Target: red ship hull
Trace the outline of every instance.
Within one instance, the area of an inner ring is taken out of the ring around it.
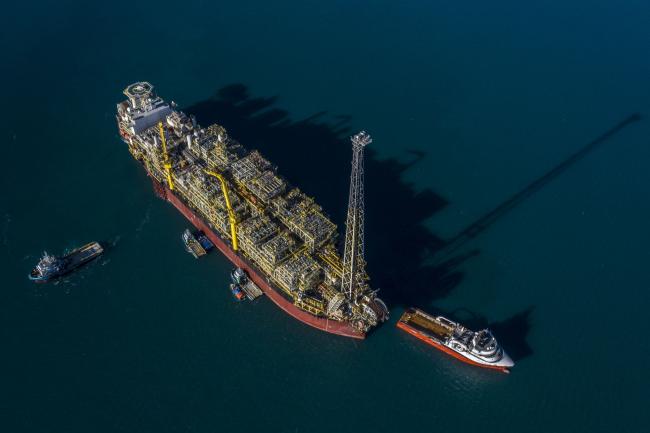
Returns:
[[[429,338],[415,329],[398,320],[397,327],[405,331],[428,344],[454,357],[465,363],[484,368],[500,371],[504,373],[510,373],[507,368],[482,364],[471,360],[465,357],[445,346]]]
[[[334,334],[357,339],[365,339],[365,334],[355,329],[348,323],[316,317],[300,309],[279,293],[279,289],[275,289],[254,267],[232,250],[230,246],[225,242],[199,217],[190,209],[165,185],[160,184],[152,178],[156,194],[172,204],[198,229],[202,231],[227,258],[236,266],[245,270],[253,282],[279,307],[288,314],[300,321],[317,329]]]

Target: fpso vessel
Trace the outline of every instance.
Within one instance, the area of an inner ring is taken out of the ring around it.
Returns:
[[[295,318],[318,329],[347,337],[364,338],[368,331],[388,318],[388,309],[369,286],[363,254],[363,149],[372,140],[364,131],[352,137],[353,160],[346,228],[344,257],[340,255],[335,247],[337,228],[315,201],[278,174],[277,168],[257,151],[249,151],[228,135],[224,127],[214,124],[204,128],[198,125],[195,118],[187,115],[156,95],[152,85],[146,82],[137,82],[123,90],[128,99],[117,105],[117,121],[120,135],[134,158],[141,162],[152,181],[156,194],[176,207],[197,229],[201,230],[234,265],[246,271],[252,280],[280,308]]]

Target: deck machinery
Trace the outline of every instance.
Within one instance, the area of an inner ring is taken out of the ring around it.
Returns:
[[[117,120],[121,137],[126,142],[133,157],[142,163],[154,183],[154,187],[198,226],[207,225],[211,234],[228,249],[220,248],[233,263],[244,266],[262,286],[275,291],[283,297],[270,296],[283,309],[302,321],[330,332],[362,338],[368,330],[387,319],[389,311],[368,284],[363,253],[363,148],[372,140],[365,132],[352,137],[353,157],[349,207],[346,225],[345,256],[343,261],[336,247],[337,228],[314,200],[299,189],[292,186],[277,172],[277,168],[257,151],[249,151],[227,134],[225,127],[215,124],[203,128],[197,124],[196,119],[178,110],[174,103],[168,104],[155,94],[151,83],[139,82],[128,86],[124,92],[128,99],[117,105]],[[335,331],[348,327],[349,331]]]

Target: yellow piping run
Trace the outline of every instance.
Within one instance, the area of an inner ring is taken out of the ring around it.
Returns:
[[[320,253],[319,256],[322,259],[332,267],[332,268],[339,276],[342,275],[342,269],[339,264],[338,264],[330,257],[326,254],[324,253]]]
[[[217,178],[220,182],[222,191],[224,195],[225,200],[230,224],[232,241],[234,251],[238,251],[238,243],[236,233],[236,225],[237,223],[234,211],[231,205],[228,192],[227,185],[225,179],[221,174],[206,170],[205,169],[205,173],[209,175]]]
[[[171,169],[172,165],[169,161],[169,157],[167,153],[166,140],[163,127],[163,123],[159,122],[158,124],[160,136],[161,137],[164,162],[163,166],[164,166],[168,183],[170,190],[174,190],[174,186],[171,175]]]

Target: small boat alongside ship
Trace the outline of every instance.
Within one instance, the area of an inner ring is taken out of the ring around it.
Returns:
[[[241,268],[234,268],[231,272],[231,276],[232,284],[230,284],[230,288],[231,292],[236,299],[240,301],[246,298],[253,300],[263,295],[263,291],[249,278],[246,272]]]
[[[62,256],[54,256],[45,252],[43,256],[28,276],[30,280],[43,283],[62,276],[69,273],[99,256],[104,252],[103,247],[97,242],[92,242],[66,253]]]
[[[233,283],[232,282],[229,286],[231,292],[234,297],[237,301],[243,301],[246,297],[246,296],[242,290],[241,287]]]
[[[213,248],[214,248],[214,244],[200,231],[192,232],[187,228],[182,235],[182,239],[185,245],[186,251],[193,255],[197,259],[205,255]]]
[[[486,329],[476,332],[465,327],[442,316],[432,316],[417,308],[409,308],[402,316],[397,323],[397,327],[444,352],[466,363],[485,368],[498,370],[507,373],[515,364],[498,343],[490,331]]]

